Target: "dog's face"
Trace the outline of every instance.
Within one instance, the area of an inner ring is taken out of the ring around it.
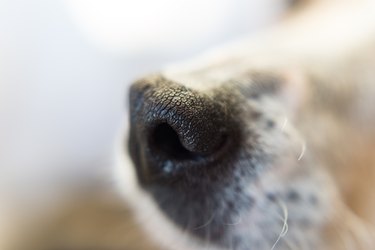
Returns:
[[[328,201],[334,193],[330,187],[330,181],[322,171],[318,163],[314,162],[295,123],[299,105],[303,102],[294,96],[302,93],[294,93],[297,88],[289,79],[278,74],[260,73],[246,73],[221,82],[194,84],[174,81],[161,75],[151,76],[133,84],[130,91],[130,131],[128,143],[123,150],[128,150],[132,161],[132,166],[120,166],[120,168],[134,168],[138,185],[142,194],[148,196],[158,212],[148,216],[142,223],[151,231],[155,238],[164,238],[166,233],[156,225],[152,225],[153,216],[159,216],[176,231],[182,232],[200,246],[208,246],[220,249],[273,249],[276,245],[282,248],[307,246],[313,249],[320,246],[323,233],[331,211]],[[149,208],[136,205],[139,214],[146,214]],[[186,249],[181,246],[171,245],[165,240],[163,241],[173,249]],[[132,201],[142,203],[140,196]],[[321,185],[325,185],[325,192],[321,192]]]

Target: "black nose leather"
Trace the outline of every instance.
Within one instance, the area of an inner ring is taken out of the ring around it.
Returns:
[[[173,171],[182,167],[189,167],[196,164],[211,160],[224,144],[228,136],[228,124],[225,111],[222,105],[206,95],[189,89],[183,86],[164,80],[157,83],[140,82],[133,85],[130,91],[131,129],[130,142],[130,152],[137,163],[147,168],[166,172]]]

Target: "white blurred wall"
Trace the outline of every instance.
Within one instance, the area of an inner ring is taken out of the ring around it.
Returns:
[[[69,195],[73,187],[106,176],[110,169],[110,157],[112,142],[126,107],[126,88],[131,80],[142,74],[159,69],[164,64],[189,57],[213,46],[252,32],[272,22],[282,11],[282,0],[139,0],[135,1],[63,0],[0,0],[0,205],[0,213],[8,209],[17,217],[28,216],[46,209],[63,194]]]

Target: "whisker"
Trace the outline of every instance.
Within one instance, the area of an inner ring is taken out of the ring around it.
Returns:
[[[304,142],[303,141],[302,146],[301,152],[297,160],[300,161],[304,155],[306,150],[306,142]]]
[[[281,131],[284,131],[288,122],[288,119],[285,115],[284,121],[281,127]]]
[[[277,239],[273,245],[271,249],[272,250],[274,250],[276,246],[279,242],[281,239],[281,238],[285,237],[289,229],[288,224],[288,209],[286,205],[282,200],[278,200],[278,203],[282,209],[284,218],[282,218],[283,222],[283,225],[282,230],[279,235]]]
[[[210,217],[206,223],[200,226],[195,227],[194,230],[202,229],[203,228],[208,226],[213,220],[215,216],[215,213],[213,213],[211,217]]]

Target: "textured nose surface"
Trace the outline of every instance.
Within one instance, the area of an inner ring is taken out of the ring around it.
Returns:
[[[208,154],[213,152],[218,147],[222,140],[222,131],[219,129],[224,125],[217,107],[207,98],[204,98],[195,93],[186,89],[185,88],[173,88],[161,89],[148,96],[145,105],[146,110],[144,118],[151,126],[155,126],[154,135],[150,135],[156,137],[156,143],[164,144],[163,139],[167,141],[171,139],[167,135],[172,135],[172,130],[176,133],[183,147],[189,151],[202,154]],[[162,134],[157,134],[157,132],[162,132]],[[162,135],[166,136],[164,139]]]
[[[178,164],[179,161],[192,161],[197,160],[201,161],[218,151],[226,139],[227,133],[227,124],[225,111],[221,105],[208,96],[171,82],[164,81],[157,84],[150,84],[142,82],[133,85],[130,92],[131,120],[131,137],[136,138],[137,144],[144,149],[151,156]]]

